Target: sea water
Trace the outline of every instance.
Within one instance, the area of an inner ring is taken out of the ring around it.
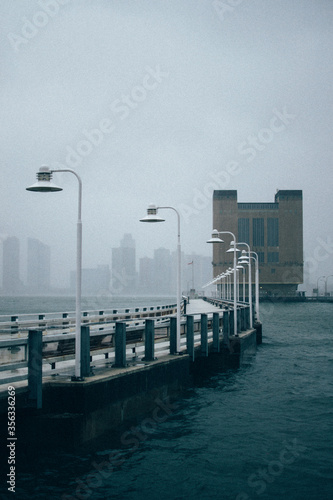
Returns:
[[[17,472],[15,497],[19,499],[84,499],[161,500],[195,499],[244,500],[253,499],[316,500],[333,498],[333,304],[317,303],[262,303],[261,308],[261,319],[263,323],[263,343],[252,358],[239,369],[215,374],[193,385],[177,401],[159,403],[154,412],[127,426],[109,432],[90,446],[72,454],[45,448],[37,457],[32,450],[25,450]]]

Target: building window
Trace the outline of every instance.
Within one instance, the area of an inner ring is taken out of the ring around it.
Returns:
[[[268,252],[267,255],[267,262],[270,263],[278,263],[279,261],[279,252]]]
[[[265,260],[264,256],[265,256],[264,252],[257,252],[259,264],[263,264]]]
[[[271,274],[275,274],[276,271],[275,268],[272,268],[271,270]]]
[[[239,242],[244,242],[248,244],[250,243],[249,238],[249,218],[239,218],[238,221],[238,238]]]
[[[258,247],[263,247],[264,245],[264,219],[262,218],[253,218],[253,246]]]
[[[267,221],[267,246],[279,246],[279,219],[277,218],[268,218]]]

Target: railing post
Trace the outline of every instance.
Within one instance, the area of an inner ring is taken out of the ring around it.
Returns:
[[[175,317],[171,317],[170,320],[170,354],[176,354],[177,352],[177,318]]]
[[[42,408],[42,330],[29,330],[28,335],[28,406],[38,409]]]
[[[99,323],[101,323],[105,321],[103,315],[104,317],[104,311],[102,310],[100,311],[99,312],[99,317],[100,315]],[[99,328],[99,330],[103,330],[105,328]]]
[[[191,361],[194,361],[195,357],[194,350],[194,316],[190,315],[187,315],[186,320],[186,335],[187,353],[190,357]]]
[[[246,330],[248,330],[250,326],[250,310],[248,305],[245,309],[245,322]]]
[[[241,331],[244,331],[245,329],[245,324],[244,309],[242,306],[240,309],[240,321]]]
[[[229,310],[229,325],[230,329],[229,332],[229,336],[232,335],[234,335],[234,316],[233,309],[231,310]]]
[[[201,314],[201,356],[207,357],[208,355],[208,323],[207,314]]]
[[[153,319],[146,319],[145,322],[145,355],[143,359],[143,360],[148,361],[153,361],[154,359],[154,328],[155,324]]]
[[[13,324],[15,325],[11,326],[11,334],[19,333],[18,332],[18,326],[16,322],[17,322],[18,318],[18,316],[11,316],[11,322],[15,323]]]
[[[237,306],[237,333],[241,333],[242,329],[242,323],[241,312],[241,308]]]
[[[87,377],[91,374],[90,365],[90,330],[89,326],[81,326],[81,371],[82,377]]]
[[[220,352],[220,340],[219,342],[220,326],[219,327],[220,318],[219,313],[215,312],[214,314],[213,312],[213,352]]]
[[[223,314],[223,339],[225,344],[228,345],[229,345],[229,336],[230,328],[229,311],[227,310],[225,310]]]
[[[126,323],[120,321],[115,323],[115,367],[126,367]]]

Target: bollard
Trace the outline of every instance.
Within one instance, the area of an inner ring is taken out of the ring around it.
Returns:
[[[29,330],[28,335],[28,406],[38,409],[42,408],[42,334],[42,330]]]
[[[229,345],[229,340],[230,326],[229,315],[229,311],[224,311],[223,316],[223,339],[225,344],[228,345]]]
[[[143,359],[145,361],[153,361],[154,359],[154,320],[152,319],[146,319],[145,322],[145,355]]]
[[[115,363],[114,367],[126,367],[126,323],[122,322],[116,322],[115,327]]]
[[[91,375],[90,362],[90,330],[89,326],[81,326],[81,375],[83,378]]]
[[[172,354],[172,355],[177,353],[177,318],[175,317],[171,317],[170,320],[170,354]]]
[[[219,327],[220,318],[219,313],[213,313],[213,352],[220,352],[220,340],[219,342],[220,326]]]
[[[186,337],[187,353],[189,356],[192,362],[193,362],[195,358],[194,347],[194,316],[188,315],[187,314],[186,323]]]
[[[207,357],[208,355],[208,325],[207,314],[201,314],[201,356]]]

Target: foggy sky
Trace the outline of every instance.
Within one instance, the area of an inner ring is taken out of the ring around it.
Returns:
[[[276,189],[303,189],[305,275],[307,280],[316,284],[317,276],[333,274],[332,187],[332,33],[333,3],[328,0],[227,0],[223,1],[201,0],[39,0],[3,0],[0,4],[1,22],[1,202],[0,237],[18,236],[22,244],[22,256],[26,237],[37,238],[52,247],[52,283],[66,287],[70,270],[75,268],[77,204],[77,180],[69,173],[54,174],[54,181],[65,189],[60,193],[31,193],[24,189],[33,182],[40,166],[47,165],[51,168],[74,168],[83,180],[83,267],[111,263],[111,248],[118,246],[124,233],[131,233],[136,242],[138,256],[151,255],[156,247],[176,248],[176,217],[172,211],[163,211],[166,223],[153,225],[138,223],[149,203],[178,208],[181,213],[182,251],[211,255],[212,248],[205,243],[212,230],[212,189],[238,189],[238,202],[273,202]]]

